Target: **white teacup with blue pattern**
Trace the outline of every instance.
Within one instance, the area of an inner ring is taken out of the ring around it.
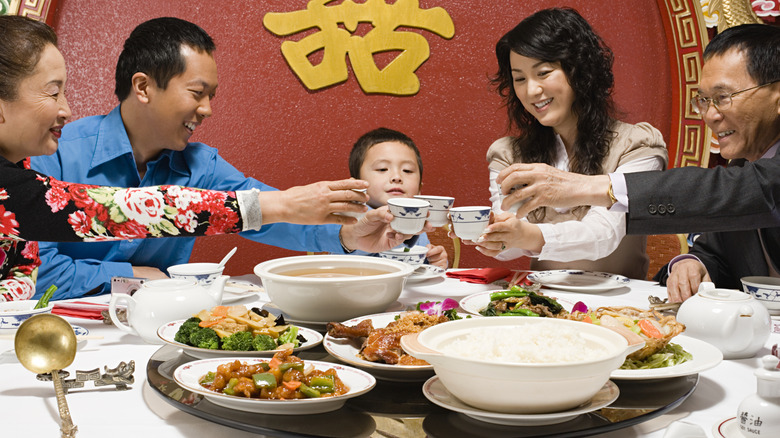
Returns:
[[[427,201],[411,198],[392,198],[388,200],[388,208],[394,218],[390,225],[394,230],[403,234],[415,234],[420,232],[423,228],[428,215],[430,205]]]
[[[467,206],[465,207],[457,207],[451,208],[449,213],[453,226],[453,230],[459,238],[465,240],[476,241],[483,233],[489,222],[491,208],[483,206]]]

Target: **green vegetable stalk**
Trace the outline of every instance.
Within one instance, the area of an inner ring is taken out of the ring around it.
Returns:
[[[38,309],[47,307],[50,300],[57,288],[55,285],[51,285],[45,292],[39,300],[34,307],[34,309]]]

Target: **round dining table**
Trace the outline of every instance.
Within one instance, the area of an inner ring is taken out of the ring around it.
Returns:
[[[151,358],[178,353],[172,346],[148,344],[139,337],[122,331],[99,320],[65,317],[72,325],[88,330],[89,339],[80,341],[74,361],[66,370],[73,380],[77,371],[97,370],[101,373],[134,360],[133,383],[126,389],[117,389],[114,385],[98,386],[88,380],[82,388],[70,389],[66,396],[72,418],[80,437],[224,437],[238,438],[263,435],[227,425],[190,413],[167,400],[153,384],[147,373]],[[720,437],[717,426],[734,417],[741,401],[756,391],[755,372],[763,355],[769,354],[772,345],[780,343],[780,319],[772,319],[773,331],[762,350],[752,358],[724,361],[700,373],[695,388],[679,405],[647,420],[592,436],[615,438],[672,436],[666,433],[670,425],[684,423],[700,426],[708,437]],[[12,437],[53,437],[59,434],[60,422],[53,382],[39,380],[19,363],[13,350],[13,340],[6,335],[0,342],[0,435]],[[567,302],[582,301],[591,308],[602,306],[629,306],[649,308],[648,296],[666,297],[666,289],[650,281],[631,280],[620,287],[604,291],[571,291],[547,289],[542,291]],[[406,284],[396,307],[412,308],[420,301],[439,301],[449,298],[459,300],[472,294],[500,289],[499,285],[469,283],[443,276]],[[360,433],[366,437],[422,437],[439,435],[430,429],[436,418],[424,418],[432,412],[439,416],[460,416],[432,405],[416,414],[412,408],[404,415],[372,415],[373,425]],[[258,307],[269,302],[263,290],[230,303]],[[75,300],[107,305],[110,296],[105,295]],[[243,282],[260,283],[254,274],[233,278]],[[451,430],[441,436],[467,436],[467,433]],[[307,424],[306,415],[284,420]],[[527,436],[519,426],[511,431],[516,436]],[[270,433],[266,436],[297,436],[288,432]],[[308,436],[317,436],[315,421]],[[405,400],[394,400],[402,405]]]

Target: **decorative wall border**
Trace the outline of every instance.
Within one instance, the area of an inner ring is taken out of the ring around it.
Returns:
[[[58,0],[12,0],[11,4],[18,3],[17,15],[24,16],[40,21],[43,21],[53,27],[57,6]]]
[[[671,136],[668,143],[669,159],[669,167],[696,166],[707,167],[709,163],[710,143],[712,136],[711,131],[705,124],[699,115],[694,112],[690,102],[691,98],[697,93],[702,64],[702,53],[709,40],[699,0],[657,0],[666,34],[667,47],[670,55],[672,86]]]

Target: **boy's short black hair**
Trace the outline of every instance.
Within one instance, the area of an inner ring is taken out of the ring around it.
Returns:
[[[420,175],[420,180],[422,180],[423,166],[420,153],[417,147],[411,138],[404,134],[398,131],[382,127],[380,127],[363,135],[357,140],[352,149],[349,158],[349,168],[350,176],[360,180],[360,170],[364,162],[368,150],[373,146],[380,143],[395,141],[406,145],[415,152]]]

